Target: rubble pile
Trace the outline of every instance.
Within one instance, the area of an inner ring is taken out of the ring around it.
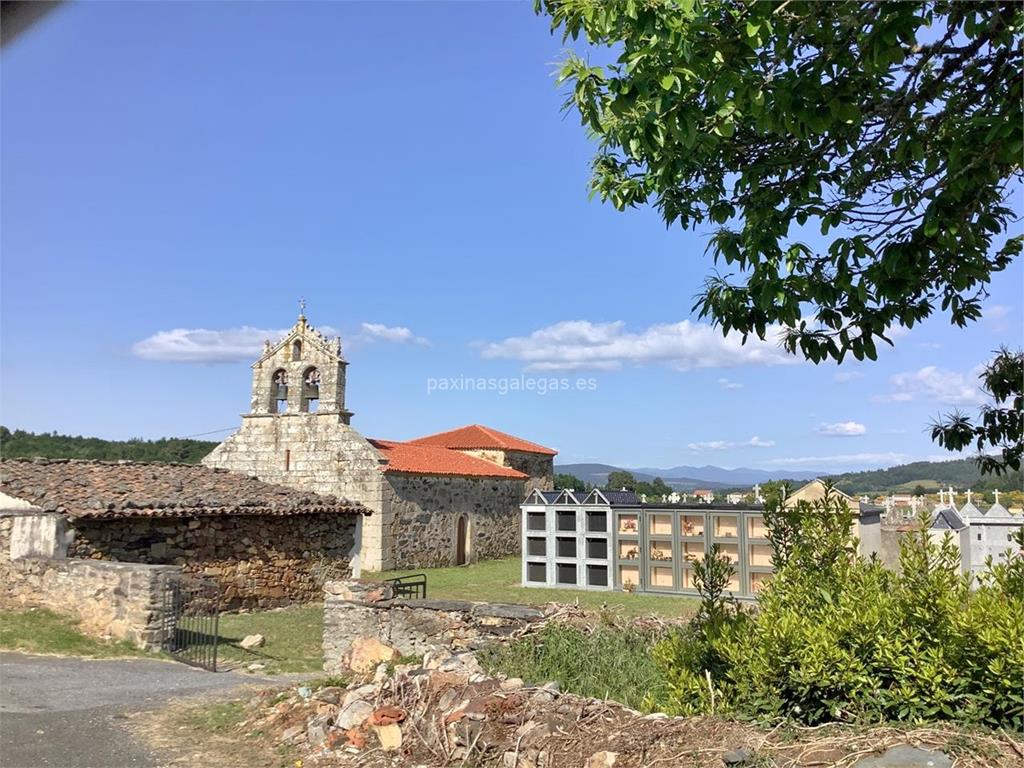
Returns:
[[[778,729],[766,731],[749,724],[708,717],[675,718],[662,714],[645,715],[618,704],[559,692],[557,684],[529,685],[520,680],[485,675],[472,653],[430,652],[417,664],[380,663],[371,676],[348,685],[264,691],[250,702],[243,728],[290,748],[304,766],[493,766],[497,768],[635,768],[660,765],[666,768],[767,766],[856,765],[857,761],[907,742],[929,749],[940,749],[951,743],[956,732],[945,729],[841,729],[835,734],[815,729]],[[1015,766],[1017,743],[987,744],[984,759],[971,757],[969,748],[958,756],[957,766]]]

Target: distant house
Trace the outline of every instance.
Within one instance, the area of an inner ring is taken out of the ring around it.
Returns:
[[[1014,533],[1024,527],[1024,517],[1012,514],[998,501],[999,491],[995,491],[995,503],[984,512],[973,503],[971,490],[966,492],[967,502],[956,510],[952,489],[948,497],[942,505],[936,508],[930,532],[945,532],[943,528],[945,518],[949,517],[951,512],[962,522],[963,528],[955,532],[960,546],[963,570],[976,575],[984,571],[990,558],[994,561],[1008,558],[1020,551],[1013,540]]]

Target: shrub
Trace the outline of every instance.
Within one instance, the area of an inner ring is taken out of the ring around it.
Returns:
[[[709,627],[693,626],[660,642],[652,653],[666,679],[662,708],[677,715],[727,711],[762,718],[791,717],[808,725],[837,720],[924,720],[951,719],[1022,728],[1024,721],[1024,559],[993,565],[972,591],[970,576],[961,573],[959,552],[949,536],[938,542],[929,536],[926,518],[920,530],[903,538],[900,573],[885,571],[877,561],[857,557],[850,512],[842,500],[828,494],[821,502],[803,503],[793,510],[772,509],[766,513],[778,572],[761,593],[757,617],[725,610],[720,624]],[[1017,542],[1024,548],[1024,532]]]
[[[642,708],[648,695],[654,693],[654,701],[663,699],[663,678],[651,656],[651,649],[660,636],[652,632],[603,626],[587,632],[569,625],[549,624],[535,636],[482,649],[477,656],[486,670],[521,678],[530,683],[558,682],[563,690],[594,698],[610,698],[633,708]]]

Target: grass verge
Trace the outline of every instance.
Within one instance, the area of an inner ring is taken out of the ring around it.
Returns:
[[[651,649],[660,636],[656,633],[600,626],[590,634],[569,625],[550,624],[535,636],[485,648],[478,652],[478,659],[486,671],[520,678],[530,684],[540,684],[550,681],[558,682],[562,690],[588,697],[614,700],[634,709],[649,711],[649,703],[658,702],[666,682],[651,656]]]
[[[469,566],[419,569],[382,572],[364,572],[363,578],[380,580],[420,572],[427,574],[428,597],[442,599],[454,599],[539,605],[551,602],[576,603],[585,608],[597,609],[607,605],[623,616],[653,615],[669,618],[691,615],[698,603],[695,599],[683,597],[633,594],[613,591],[589,591],[569,589],[521,587],[520,557],[478,562]]]
[[[219,660],[242,666],[253,663],[264,664],[266,668],[262,671],[268,674],[318,672],[322,669],[323,605],[318,603],[294,606],[277,610],[221,615],[219,622],[220,645],[218,653]],[[260,634],[265,637],[265,645],[249,651],[238,646],[245,635]]]
[[[30,609],[26,610],[0,610],[0,648],[36,654],[47,654],[96,658],[138,657],[151,655],[126,641],[109,642],[84,635],[78,628],[78,621],[45,609]]]

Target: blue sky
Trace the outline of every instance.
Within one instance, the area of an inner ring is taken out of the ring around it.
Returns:
[[[367,436],[402,439],[478,421],[556,447],[563,462],[594,461],[640,466],[691,464],[832,470],[877,466],[945,455],[929,441],[925,425],[941,411],[977,406],[974,371],[1000,343],[1022,344],[1022,264],[996,277],[983,321],[961,331],[939,316],[903,336],[873,364],[815,366],[788,360],[770,345],[742,348],[704,327],[688,310],[707,270],[706,232],[667,231],[652,210],[620,213],[586,197],[591,147],[575,116],[564,116],[552,73],[562,45],[527,3],[110,3],[79,3],[59,9],[3,52],[0,417],[7,426],[118,438],[226,434],[249,404],[249,368],[262,336],[291,326],[303,295],[311,324],[336,329],[350,361],[348,402],[356,427]],[[494,389],[469,391],[438,383],[462,377],[497,379]],[[539,393],[550,378],[568,379],[569,389]],[[505,391],[522,377],[535,381],[532,391]]]

